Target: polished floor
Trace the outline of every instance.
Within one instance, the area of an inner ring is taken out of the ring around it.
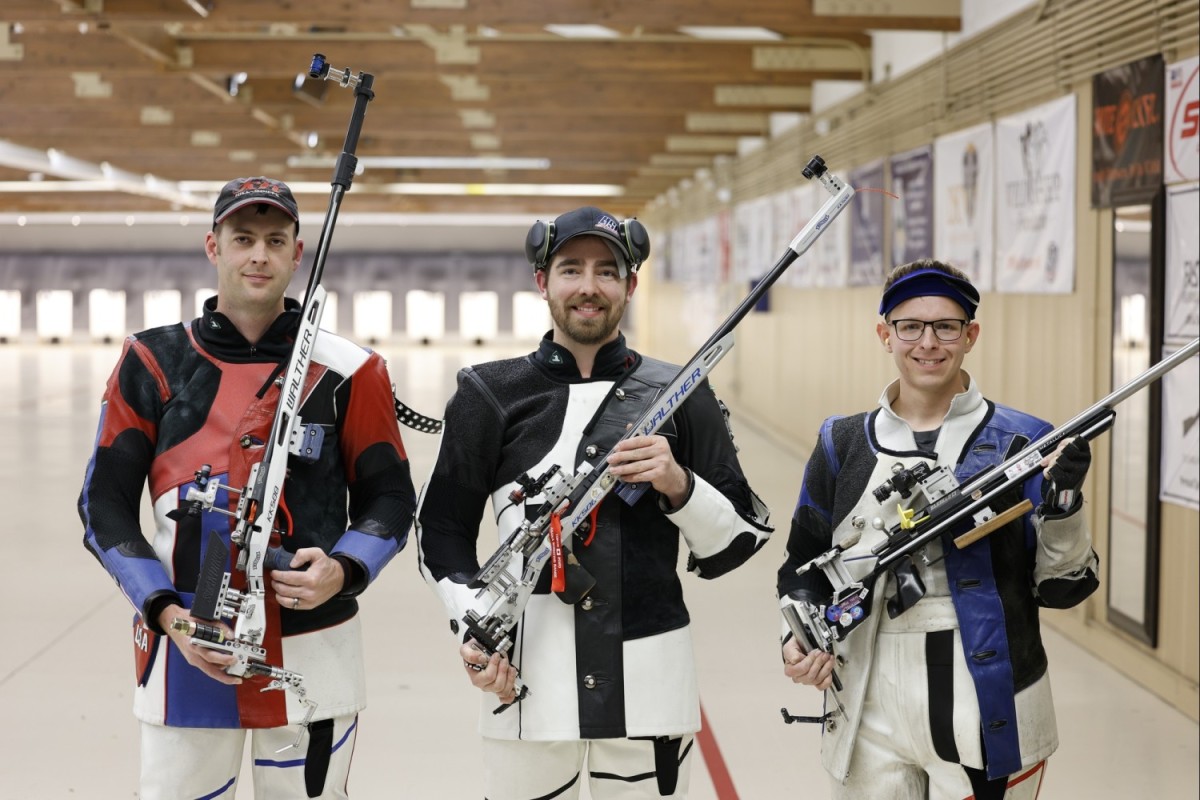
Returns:
[[[36,345],[0,344],[0,489],[6,514],[6,579],[0,583],[4,644],[0,660],[0,800],[114,799],[137,798],[138,730],[130,710],[133,675],[129,639],[131,611],[106,574],[83,548],[75,501],[95,431],[101,389],[119,351],[117,345]],[[783,724],[779,709],[815,714],[820,704],[815,692],[786,682],[779,668],[774,580],[802,470],[802,455],[780,447],[777,439],[736,418],[735,431],[747,474],[773,510],[778,530],[765,549],[741,569],[715,582],[684,580],[692,615],[703,707],[729,782],[710,778],[723,772],[717,758],[699,756],[692,766],[694,800],[826,799],[829,785],[819,765],[817,729]],[[350,786],[354,797],[433,800],[481,798],[475,725],[478,702],[463,673],[439,604],[417,575],[412,545],[402,553],[363,598],[370,705],[363,715]],[[1062,745],[1050,763],[1041,798],[1194,798],[1200,795],[1198,725],[1059,635],[1046,631]],[[385,348],[400,398],[425,414],[440,415],[459,366],[529,348]],[[423,480],[435,453],[437,438],[405,429],[405,438],[417,481]],[[247,775],[237,797],[253,797]]]

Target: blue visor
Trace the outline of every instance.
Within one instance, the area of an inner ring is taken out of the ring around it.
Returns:
[[[878,313],[885,316],[901,303],[911,298],[925,296],[942,296],[950,298],[962,306],[969,320],[973,320],[980,298],[978,290],[967,280],[961,279],[936,269],[927,268],[914,271],[895,281],[882,295]]]

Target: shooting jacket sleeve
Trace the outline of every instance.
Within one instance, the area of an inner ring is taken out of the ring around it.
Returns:
[[[802,575],[795,574],[798,568],[832,548],[833,514],[835,491],[835,473],[830,461],[837,456],[818,445],[812,453],[806,465],[800,493],[792,518],[789,536],[786,546],[786,558],[777,575],[777,593],[781,601],[790,596],[796,599],[806,598],[815,604],[824,604],[834,588],[821,570],[813,569]],[[817,441],[823,443],[828,439],[818,434]],[[831,425],[833,420],[827,420],[825,426]]]
[[[505,428],[503,415],[470,369],[459,372],[457,390],[446,407],[441,443],[434,467],[422,490],[417,513],[418,563],[421,574],[438,595],[450,616],[453,631],[473,602],[476,591],[467,586],[480,567],[476,549],[480,526],[485,510],[502,445],[501,437]]]
[[[158,601],[183,604],[162,564],[141,530],[139,509],[142,494],[154,455],[158,431],[156,424],[167,396],[166,382],[151,358],[142,359],[142,344],[130,336],[105,388],[93,453],[88,463],[77,507],[84,529],[84,545],[109,573],[130,602],[152,629],[159,628],[150,608]]]
[[[343,386],[339,396],[342,457],[346,466],[350,525],[329,554],[348,559],[358,568],[351,571],[341,595],[351,596],[361,593],[405,545],[414,516],[415,496],[409,465],[396,421],[386,363],[374,352]]]
[[[680,531],[690,551],[689,569],[703,578],[710,579],[725,574],[745,562],[765,544],[773,530],[767,523],[770,512],[751,489],[739,463],[724,410],[706,380],[674,417],[678,433],[675,449],[676,460],[690,473],[691,489],[684,502],[678,508],[667,510],[663,502],[660,506]]]
[[[1098,588],[1098,558],[1093,549],[1086,517],[1082,510],[1082,492],[1071,509],[1061,513],[1045,513],[1045,509],[1039,509],[1030,515],[1037,539],[1033,576],[1035,593],[1042,605],[1053,608],[1068,608],[1079,604]],[[1040,477],[1027,483],[1026,497],[1040,498]]]

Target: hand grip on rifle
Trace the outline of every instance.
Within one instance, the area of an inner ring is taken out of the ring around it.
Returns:
[[[818,645],[808,631],[796,608],[790,604],[783,606],[782,613],[802,653],[806,655],[814,649],[833,654]],[[843,686],[836,672],[832,671],[831,676],[832,685],[837,692],[843,691]]]
[[[1042,494],[1043,506],[1049,509],[1056,508],[1064,512],[1072,508],[1085,479],[1092,460],[1090,446],[1087,439],[1080,436],[1072,439],[1058,452],[1057,460],[1049,467],[1042,485]]]
[[[292,567],[291,562],[296,554],[280,547],[268,547],[263,564],[264,571],[272,570],[285,571],[305,571],[308,567],[308,562],[298,567]]]

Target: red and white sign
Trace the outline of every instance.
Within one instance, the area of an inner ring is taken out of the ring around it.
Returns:
[[[1164,111],[1165,115],[1164,180],[1167,184],[1200,180],[1200,79],[1197,74],[1200,67],[1200,55],[1174,64],[1166,64],[1166,101]]]

